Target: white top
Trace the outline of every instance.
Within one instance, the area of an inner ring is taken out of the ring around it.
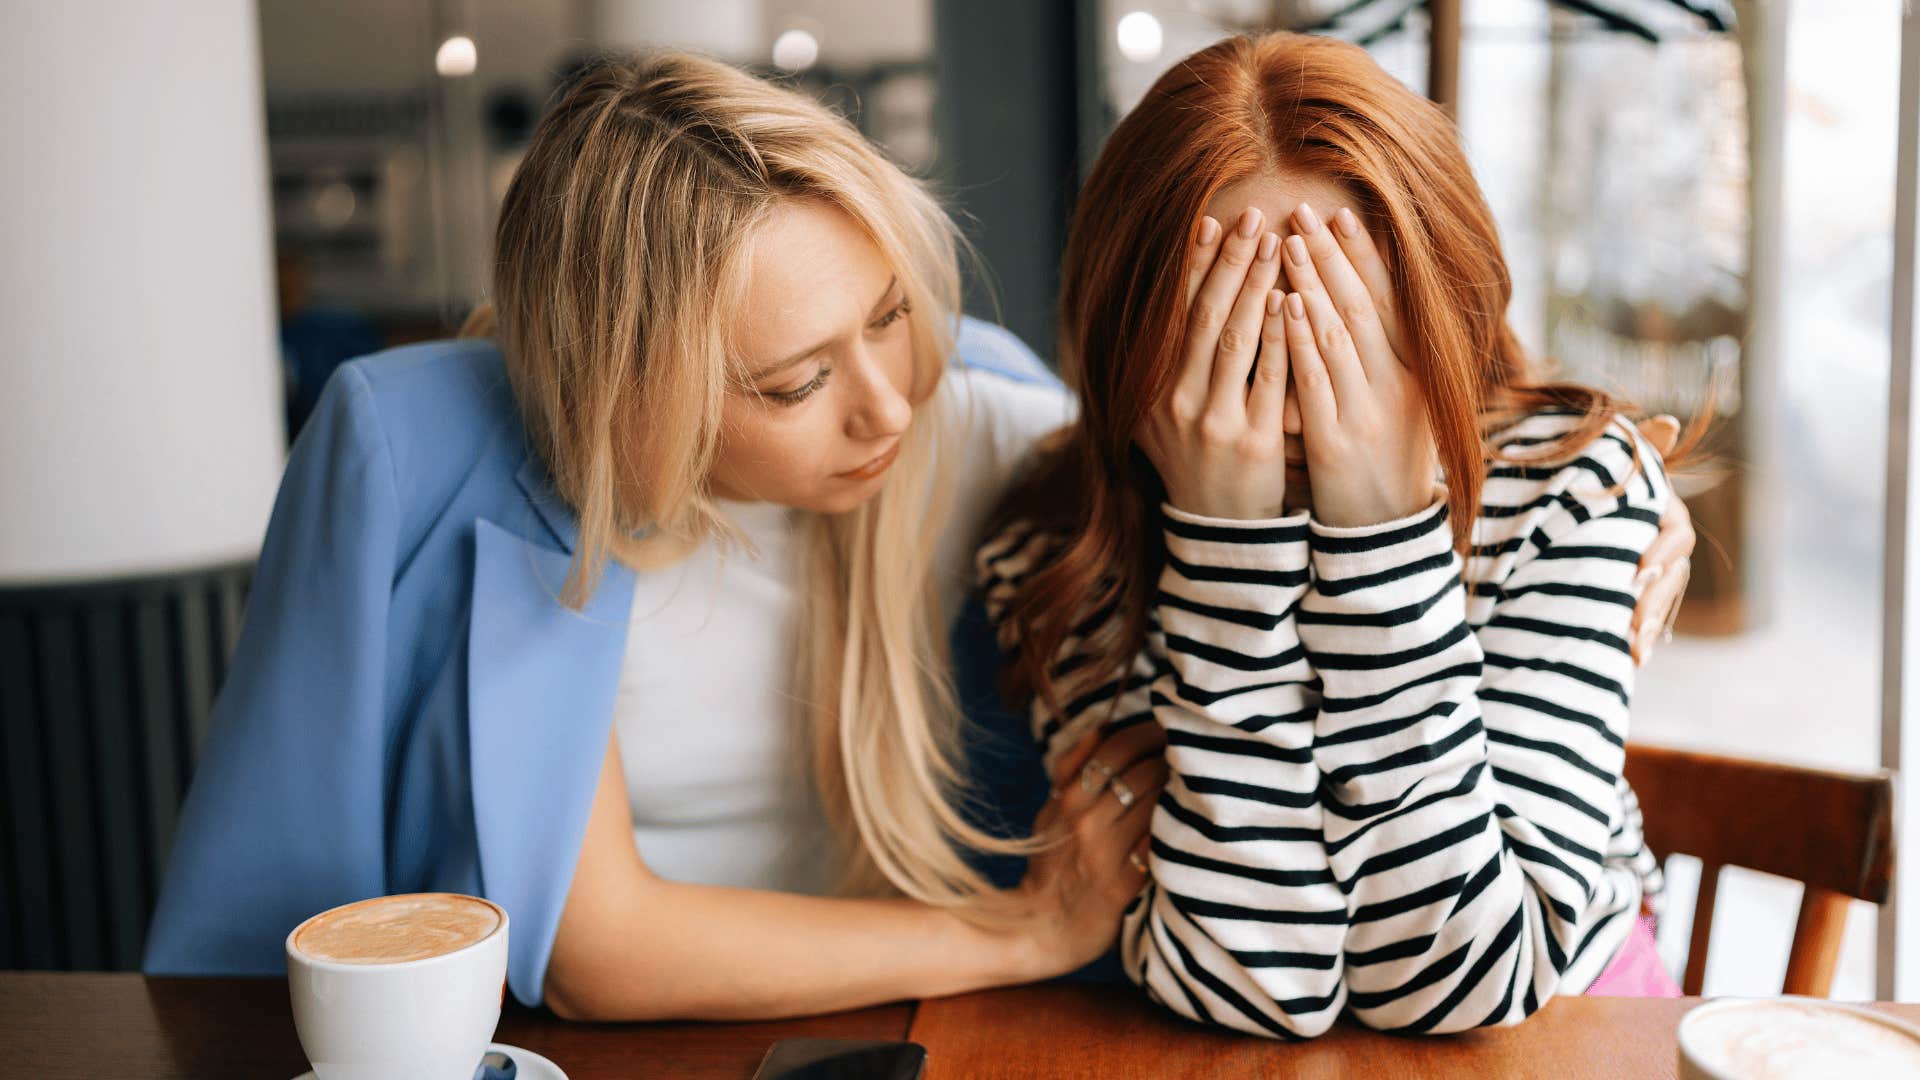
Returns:
[[[670,880],[818,894],[829,888],[831,837],[811,782],[810,755],[798,714],[787,697],[793,666],[795,625],[800,615],[794,528],[799,512],[775,504],[726,502],[721,505],[752,542],[759,557],[707,541],[679,564],[638,575],[613,717],[633,816],[635,844],[651,870]],[[956,369],[948,375],[936,402],[955,432],[958,457],[951,519],[940,541],[938,570],[947,613],[953,617],[970,583],[972,550],[1013,471],[1038,438],[1070,419],[1070,399],[1059,388],[1022,384],[981,371]]]
[[[1627,643],[1636,568],[1671,494],[1658,455],[1622,422],[1577,454],[1549,465],[1500,463],[1489,469],[1467,561],[1456,554],[1444,501],[1403,520],[1360,528],[1328,528],[1304,514],[1267,521],[1222,521],[1162,510],[1167,555],[1143,650],[1128,670],[1057,716],[1036,702],[1031,718],[1051,760],[1096,725],[1160,724],[1172,777],[1153,811],[1149,884],[1125,916],[1121,949],[1128,973],[1160,1002],[1189,1017],[1282,1038],[1319,1035],[1346,1009],[1370,1026],[1428,1033],[1519,1021],[1554,995],[1586,990],[1624,943],[1644,892],[1659,888],[1636,801],[1621,775],[1634,669]],[[1016,522],[979,553],[989,616],[1002,619],[1016,582],[1055,551],[1059,539]],[[1538,413],[1499,438],[1515,449],[1555,442],[1575,428],[1577,417]],[[1081,638],[1068,637],[1056,671],[1078,661]]]

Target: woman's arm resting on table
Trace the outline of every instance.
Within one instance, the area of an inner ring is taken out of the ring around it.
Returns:
[[[610,742],[545,981],[546,1002],[561,1017],[580,1020],[763,1019],[830,1012],[1032,981],[1074,969],[1112,942],[1123,900],[1090,892],[1133,872],[1121,861],[1141,830],[1107,829],[1065,852],[1098,859],[1098,871],[1081,880],[1051,882],[1044,895],[1030,896],[1032,916],[1005,927],[980,927],[947,910],[908,899],[843,899],[671,882],[650,872],[634,845],[627,793],[614,744]]]
[[[760,1019],[853,1009],[889,1001],[955,993],[1039,977],[1041,957],[1015,933],[979,929],[947,911],[904,899],[849,900],[670,882],[651,873],[634,845],[625,781],[611,741],[546,977],[546,1002],[561,1017],[586,1020]]]
[[[1633,666],[1626,638],[1633,602],[1630,583],[1639,554],[1654,537],[1666,487],[1651,463],[1618,496],[1572,497],[1571,487],[1603,489],[1607,482],[1573,466],[1569,483],[1539,497],[1552,507],[1530,531],[1521,564],[1502,581],[1490,621],[1476,634],[1467,624],[1459,564],[1441,503],[1406,522],[1314,533],[1316,584],[1300,608],[1301,637],[1325,688],[1314,753],[1326,778],[1328,851],[1353,913],[1345,947],[1351,1009],[1369,1026],[1439,1032],[1516,1021],[1549,999],[1576,965],[1590,975],[1633,917],[1632,884],[1607,872],[1606,854],[1621,823],[1620,786]],[[1588,450],[1584,463],[1625,478],[1632,454],[1617,430]]]
[[[1422,391],[1395,340],[1391,283],[1384,262],[1351,210],[1340,210],[1330,231],[1304,203],[1292,218],[1299,234],[1288,239],[1288,337],[1313,488],[1313,587],[1299,606],[1299,634],[1324,691],[1311,745],[1324,780],[1326,850],[1349,906],[1345,956],[1350,1009],[1369,1025],[1416,1031],[1447,1031],[1519,1020],[1567,982],[1584,989],[1626,933],[1638,892],[1637,875],[1607,862],[1627,819],[1621,772],[1633,667],[1629,637],[1635,567],[1654,540],[1667,497],[1664,475],[1636,433],[1621,423],[1565,464],[1498,462],[1488,473],[1474,525],[1474,595],[1495,598],[1488,620],[1473,628],[1445,500],[1431,501],[1436,453]],[[1579,418],[1560,415],[1523,420],[1507,445],[1552,443],[1579,429]]]
[[[1136,438],[1166,487],[1169,504],[1162,513],[1167,560],[1153,614],[1160,631],[1124,675],[1064,706],[1067,715],[1043,717],[1036,735],[1055,744],[1089,728],[1159,733],[1171,778],[1152,815],[1151,886],[1128,914],[1122,936],[1126,969],[1155,999],[1187,1017],[1273,1037],[1307,1037],[1328,1029],[1343,1007],[1341,946],[1345,908],[1322,849],[1309,694],[1312,679],[1295,630],[1294,610],[1308,583],[1305,516],[1280,520],[1286,491],[1284,413],[1288,366],[1276,292],[1278,236],[1261,233],[1259,212],[1248,210],[1229,235],[1209,217],[1196,228],[1186,287],[1192,308],[1177,385],[1148,413]],[[1001,619],[1048,539],[1025,539],[1016,526],[980,552],[979,569],[990,615]],[[1055,662],[1061,678],[1087,660],[1071,637]]]

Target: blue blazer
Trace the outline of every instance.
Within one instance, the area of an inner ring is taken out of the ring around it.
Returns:
[[[529,450],[496,344],[467,339],[398,348],[349,363],[334,374],[292,451],[267,531],[240,639],[180,821],[143,963],[149,974],[282,974],[284,936],[307,915],[355,899],[398,892],[451,891],[485,896],[507,909],[512,922],[508,980],[517,999],[536,1006],[607,743],[635,576],[614,563],[581,613],[558,603],[578,530]],[[998,711],[991,688],[994,651],[975,610],[962,620],[957,664],[963,700],[992,714],[986,741],[1005,757],[996,780],[1021,789],[1008,819],[1016,829],[1045,789],[1033,761],[1018,754],[1020,722]],[[1023,382],[1054,379],[1018,338],[999,327],[967,319],[960,328],[957,362]]]

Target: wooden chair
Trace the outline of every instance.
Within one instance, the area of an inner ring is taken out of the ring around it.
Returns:
[[[1703,864],[1682,991],[1689,995],[1701,994],[1719,873],[1723,866],[1735,865],[1797,880],[1805,885],[1783,986],[1783,993],[1828,996],[1851,898],[1884,903],[1893,877],[1893,773],[1849,774],[1629,743],[1624,773],[1640,798],[1648,845],[1660,859],[1679,852],[1700,858]]]

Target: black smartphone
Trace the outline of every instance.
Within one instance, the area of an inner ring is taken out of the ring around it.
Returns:
[[[908,1041],[817,1038],[792,1038],[781,1040],[773,1045],[753,1076],[753,1080],[919,1080],[923,1075],[928,1054],[924,1046]]]

